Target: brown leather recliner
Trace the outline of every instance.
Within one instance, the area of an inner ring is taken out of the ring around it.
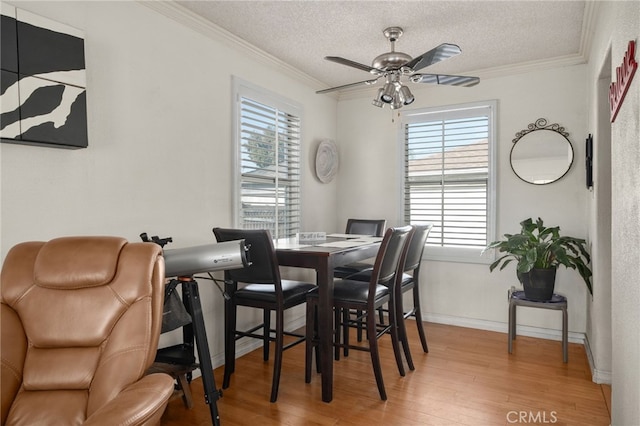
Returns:
[[[160,247],[151,243],[128,243],[125,239],[114,237],[64,237],[45,242],[27,242],[16,245],[7,254],[0,276],[1,304],[1,425],[143,425],[158,424],[173,390],[174,380],[166,374],[143,375],[156,355],[161,324],[164,278],[164,263]]]

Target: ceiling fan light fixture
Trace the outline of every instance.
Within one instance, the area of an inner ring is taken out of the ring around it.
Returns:
[[[377,93],[372,102],[372,103],[374,106],[382,108],[383,107],[383,103],[381,99],[383,91],[383,88],[379,88],[381,89],[378,89]]]
[[[396,89],[395,85],[391,82],[387,82],[382,89],[381,95],[380,96],[380,100],[381,100],[386,103],[392,103],[394,99],[396,91]]]
[[[378,90],[372,104],[378,107],[383,107],[386,102],[393,109],[399,109],[414,102],[415,98],[410,89],[402,84],[401,77],[411,83],[422,83],[442,85],[470,87],[476,85],[480,82],[480,78],[467,76],[432,74],[419,74],[418,71],[460,54],[461,50],[459,46],[451,43],[444,43],[420,55],[413,58],[409,55],[395,50],[395,42],[404,34],[401,27],[388,27],[382,32],[391,44],[391,50],[374,58],[371,66],[340,57],[327,55],[324,59],[367,72],[375,76],[376,78],[317,91],[318,94],[345,89],[361,85],[372,85],[382,78],[386,80],[382,88]]]
[[[394,97],[392,103],[390,103],[390,106],[392,110],[399,109],[404,105],[404,100],[402,94],[398,91]]]
[[[414,102],[415,98],[408,87],[404,85],[400,87],[399,92],[403,99],[403,103],[404,105],[408,105]]]

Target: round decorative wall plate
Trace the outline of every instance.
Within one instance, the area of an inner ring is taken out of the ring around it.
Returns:
[[[317,150],[315,166],[316,168],[316,174],[319,180],[323,183],[328,183],[334,178],[338,170],[338,164],[339,164],[337,147],[334,141],[327,139],[320,142]]]

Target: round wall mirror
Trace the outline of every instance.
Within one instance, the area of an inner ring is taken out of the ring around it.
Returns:
[[[563,177],[569,170],[572,164],[574,155],[572,145],[568,138],[568,132],[557,124],[547,125],[547,120],[540,118],[535,123],[529,124],[528,128],[516,133],[510,155],[510,164],[515,174],[524,181],[536,185],[542,185],[552,183]]]

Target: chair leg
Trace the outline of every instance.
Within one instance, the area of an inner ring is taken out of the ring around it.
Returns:
[[[375,320],[375,312],[369,312],[367,316],[367,334],[371,358],[375,377],[380,396],[382,400],[387,400],[387,397],[384,385],[377,341],[377,336]]]
[[[334,311],[334,334],[335,334],[334,338],[336,343],[342,343],[341,336],[342,331],[341,324],[341,309],[335,306]],[[340,360],[340,347],[336,345],[334,347],[334,360]]]
[[[316,373],[321,374],[321,355],[319,343],[318,322],[319,324],[318,318],[317,305],[314,310],[314,339],[316,339],[314,345],[315,351],[316,369]]]
[[[349,342],[350,326],[349,322],[350,318],[350,309],[341,309],[342,313],[343,339],[344,346],[343,349],[343,354],[346,358],[349,354]]]
[[[360,342],[362,341],[363,335],[363,327],[362,322],[358,321],[357,326],[357,341]],[[359,310],[357,310],[356,313],[356,317],[359,318],[361,317],[363,312]]]
[[[284,320],[284,312],[281,310],[276,310],[276,326],[275,347],[274,368],[270,401],[272,402],[276,402],[278,394],[280,376],[282,367],[282,359],[284,343],[284,330],[283,326]]]
[[[388,305],[389,309],[388,310],[390,331],[392,343],[392,346],[398,369],[400,375],[404,377],[405,375],[405,371],[399,346],[399,342],[398,323],[396,317],[395,301],[391,300]]]
[[[235,341],[236,319],[236,310],[237,308],[235,304],[232,300],[225,300],[225,366],[224,370],[223,383],[222,387],[225,389],[229,387],[231,374],[234,372],[235,366]]]
[[[191,391],[190,386],[186,377],[186,374],[178,374],[176,377],[177,382],[179,387],[182,391],[182,399],[185,406],[189,409],[193,408],[193,399]]]
[[[271,311],[267,309],[263,309],[263,326],[264,324],[263,333],[263,358],[264,362],[269,360],[270,340],[270,328],[271,330],[270,321],[270,317]]]
[[[311,383],[311,375],[312,353],[314,348],[315,328],[316,304],[307,300],[306,313],[305,340],[305,383]],[[319,365],[318,360],[316,354],[316,365]]]
[[[428,353],[428,349],[427,342],[422,320],[420,302],[420,297],[419,292],[418,283],[415,283],[413,290],[414,315],[419,335],[423,350],[426,353]]]
[[[395,318],[397,326],[398,333],[398,337],[403,349],[408,366],[411,371],[415,370],[415,368],[409,346],[406,328],[405,318],[403,305],[403,301],[396,301],[395,314]]]

